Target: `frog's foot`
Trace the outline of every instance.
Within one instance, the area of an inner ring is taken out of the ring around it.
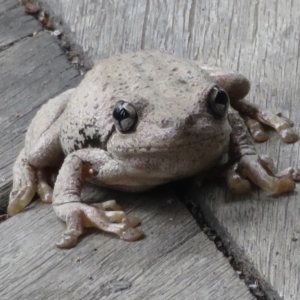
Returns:
[[[116,207],[113,203],[113,201],[108,201],[101,204],[96,203],[96,204],[89,205],[77,202],[78,203],[66,203],[55,205],[54,203],[53,207],[57,215],[67,223],[67,229],[63,234],[60,240],[55,244],[60,248],[71,248],[77,245],[78,236],[82,235],[85,227],[95,227],[107,232],[111,232],[117,234],[122,239],[129,241],[134,241],[140,239],[144,234],[142,230],[135,228],[140,223],[138,219],[128,216],[122,211],[107,211],[103,210],[103,207]]]
[[[101,210],[113,210],[120,211],[122,210],[121,206],[118,205],[115,200],[110,200],[100,203],[96,203],[90,204],[90,205],[95,207]]]
[[[22,211],[32,200],[36,192],[38,194],[43,202],[50,203],[52,202],[52,188],[48,184],[46,180],[46,174],[41,170],[37,170],[29,164],[24,157],[20,161],[18,158],[14,167],[13,176],[14,177],[13,184],[13,188],[10,194],[9,199],[9,204],[7,210],[8,214],[11,216],[15,215]]]
[[[28,163],[26,158],[24,148],[19,155],[17,159],[13,168],[13,187],[9,197],[9,202],[7,210],[8,214],[11,216],[15,215],[24,209],[31,201],[35,194],[37,189],[35,169]]]
[[[223,174],[226,180],[228,188],[232,191],[237,194],[242,194],[247,193],[251,191],[251,186],[250,182],[246,179],[244,179],[237,173],[238,163],[234,163],[236,164],[231,165]]]
[[[9,203],[7,209],[8,214],[9,216],[13,216],[19,213],[20,212],[30,203],[36,192],[36,185],[31,182],[26,182],[25,184],[23,180],[23,185],[18,186],[20,187],[13,188],[13,189],[10,194],[9,199]]]
[[[265,132],[265,131],[260,122],[257,121],[246,116],[243,116],[243,118],[248,129],[251,134],[252,137],[255,141],[260,143],[263,142],[267,141],[269,138],[269,134]]]
[[[262,123],[271,127],[275,129],[280,135],[284,142],[289,143],[293,143],[298,141],[299,137],[293,129],[293,122],[287,118],[282,116],[282,114],[275,114],[267,110],[263,110],[253,104],[247,102],[247,101],[243,99],[233,103],[232,105],[242,116],[245,120],[245,122],[254,140],[258,142],[262,142],[268,139],[268,135],[263,128],[259,123]]]
[[[281,193],[293,191],[295,188],[295,181],[299,181],[300,177],[299,171],[295,172],[293,168],[289,168],[281,172],[277,172],[272,159],[266,156],[259,156],[255,154],[245,155],[241,158],[239,162],[233,166],[224,174],[226,178],[229,188],[234,191],[238,193],[244,193],[250,191],[250,186],[246,179],[248,179],[263,189],[271,192],[276,194]]]

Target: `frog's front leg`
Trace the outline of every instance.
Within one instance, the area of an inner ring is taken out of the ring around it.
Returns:
[[[229,188],[236,192],[241,193],[248,192],[250,189],[250,185],[247,179],[248,179],[263,189],[275,193],[280,193],[292,191],[295,189],[295,180],[298,180],[299,175],[292,167],[280,172],[277,172],[271,158],[264,156],[260,156],[257,154],[251,138],[249,134],[242,118],[235,112],[231,112],[228,117],[232,128],[229,156],[231,161],[235,161],[224,173]]]
[[[240,74],[226,71],[220,68],[207,65],[206,64],[198,63],[199,67],[209,73],[214,79],[216,83],[226,90],[229,96],[231,106],[241,114],[253,138],[257,142],[264,142],[270,137],[264,130],[260,123],[267,125],[275,129],[280,135],[284,142],[289,143],[295,143],[300,137],[293,131],[293,122],[279,114],[275,114],[270,111],[262,109],[254,104],[247,102],[244,98],[248,93],[250,89],[250,83],[247,78]]]
[[[96,203],[89,205],[81,202],[80,196],[83,184],[87,178],[92,178],[105,184],[106,180],[110,182],[112,178],[118,179],[125,176],[125,172],[121,165],[107,154],[104,150],[96,149],[81,149],[67,156],[60,170],[53,192],[53,207],[55,212],[59,218],[66,222],[67,228],[61,238],[56,244],[59,248],[69,248],[74,247],[77,243],[78,237],[82,234],[85,227],[95,227],[107,232],[111,232],[116,234],[122,239],[129,241],[133,241],[138,239],[143,236],[143,232],[135,227],[140,223],[136,218],[126,216],[124,212],[119,210],[119,206],[113,201],[105,202],[101,204]],[[115,211],[106,211],[106,209],[118,209]]]

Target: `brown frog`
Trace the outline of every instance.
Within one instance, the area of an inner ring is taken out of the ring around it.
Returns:
[[[55,213],[67,224],[67,229],[56,245],[63,248],[67,248],[75,246],[85,227],[93,226],[119,235],[122,239],[132,241],[140,238],[144,233],[135,227],[140,223],[136,218],[127,216],[113,200],[89,205],[81,202],[81,192],[84,181],[88,180],[96,184],[114,189],[126,191],[143,191],[168,182],[206,172],[216,166],[227,153],[230,160],[222,168],[222,173],[231,189],[240,193],[249,191],[251,181],[263,189],[276,193],[292,191],[295,187],[296,172],[291,168],[277,174],[271,159],[257,154],[250,136],[249,130],[255,141],[265,141],[268,137],[259,123],[266,124],[276,129],[286,143],[296,142],[299,138],[293,131],[291,122],[284,118],[259,109],[243,100],[250,88],[250,82],[241,75],[205,65],[195,61],[180,59],[158,51],[142,51],[135,53],[125,54],[100,61],[85,77],[79,86],[52,99],[41,108],[33,120],[26,135],[25,146],[18,157],[13,170],[13,187],[8,208],[9,215],[17,215],[32,199],[36,192],[44,202],[52,202]],[[53,190],[47,182],[47,167],[59,168],[59,173]]]

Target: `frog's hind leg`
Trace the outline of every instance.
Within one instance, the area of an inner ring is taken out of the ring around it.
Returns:
[[[9,197],[8,214],[12,216],[18,213],[24,209],[31,201],[36,193],[38,194],[43,202],[50,203],[52,202],[52,189],[47,182],[47,180],[45,172],[39,169],[34,168],[31,164],[29,164],[25,154],[25,150],[23,148],[14,164],[13,171],[13,187]]]
[[[8,214],[12,216],[18,213],[27,205],[28,205],[36,193],[40,196],[41,200],[48,203],[52,201],[52,189],[47,181],[48,174],[47,167],[58,167],[63,160],[64,154],[60,146],[59,137],[60,127],[59,118],[65,109],[69,99],[74,90],[71,89],[53,98],[41,107],[32,121],[26,134],[25,141],[25,146],[19,155],[13,168],[13,188],[10,197],[8,208]]]
[[[26,206],[30,203],[35,194],[37,190],[37,186],[36,173],[35,169],[29,164],[26,158],[24,149],[22,149],[14,165],[13,170],[13,187],[9,197],[9,203],[7,211],[10,216],[12,216],[20,212]]]

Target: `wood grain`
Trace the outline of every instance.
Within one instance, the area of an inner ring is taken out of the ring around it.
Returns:
[[[299,68],[300,1],[260,0],[251,1],[243,0],[225,1],[213,0],[193,1],[189,0],[143,1],[81,1],[41,0],[44,4],[48,2],[57,17],[62,18],[69,29],[75,43],[80,45],[86,53],[87,58],[94,62],[101,58],[117,53],[143,49],[161,49],[180,56],[201,60],[243,73],[252,80],[252,88],[248,99],[266,108],[281,112],[295,121],[295,128],[299,133]],[[252,194],[244,197],[238,197],[227,193],[225,187],[213,186],[199,192],[199,203],[205,203],[212,214],[244,252],[246,256],[264,279],[272,285],[284,299],[298,299],[300,293],[299,262],[300,246],[300,223],[299,218],[300,206],[297,191],[293,194],[276,197],[269,196],[265,192],[254,190]],[[269,142],[258,146],[261,153],[268,153],[274,158],[279,169],[299,165],[299,143],[292,145],[285,145],[274,134]]]
[[[195,221],[170,189],[164,188],[153,192],[136,195],[115,194],[114,198],[129,212],[143,221],[142,229],[148,234],[143,240],[131,243],[122,241],[114,236],[97,231],[91,231],[72,250],[62,250],[55,247],[54,243],[64,229],[65,224],[59,222],[49,205],[36,203],[20,214],[1,224],[0,240],[5,241],[5,247],[2,246],[0,262],[0,299],[154,299],[219,299],[223,300],[232,299],[254,299],[225,258],[199,229]],[[99,197],[99,192],[93,187],[87,187],[85,199],[93,201]]]
[[[75,69],[68,63],[66,58],[63,53],[55,43],[53,38],[49,34],[41,31],[37,36],[23,39],[17,43],[5,50],[0,52],[0,115],[1,137],[0,154],[1,152],[0,169],[0,210],[6,206],[8,194],[11,188],[12,165],[24,143],[24,135],[29,124],[38,109],[44,102],[68,88],[77,85],[81,78]],[[37,30],[40,25],[36,25]],[[36,24],[37,22],[31,17]]]
[[[32,16],[26,15],[24,13],[24,7],[20,6],[15,7],[12,5],[9,10],[6,11],[6,13],[1,15],[1,6],[0,9],[0,48],[6,47],[8,45],[12,44],[17,41],[29,36],[32,36],[34,32],[37,32],[41,30],[41,26],[36,22]]]
[[[173,299],[191,298],[196,299],[253,299],[246,286],[239,278],[226,259],[199,229],[195,221],[168,186],[150,193],[135,196],[122,194],[113,195],[125,209],[142,220],[144,229],[147,235],[144,240],[134,243],[127,243],[113,236],[97,231],[88,231],[76,248],[65,251],[55,248],[54,243],[66,226],[57,220],[50,205],[35,202],[22,213],[2,223],[0,229],[0,299],[8,300],[19,299]],[[5,45],[0,50],[0,118],[1,133],[0,156],[0,200],[5,204],[11,185],[11,167],[23,144],[24,134],[31,119],[42,103],[71,86],[76,85],[80,79],[77,71],[72,68],[54,40],[47,32],[41,32],[38,24],[30,17],[23,18],[23,13],[16,0],[0,0],[0,31],[8,33],[3,40]],[[86,200],[97,201],[101,192],[93,187],[87,187],[85,192]],[[33,30],[40,32],[34,37],[27,35],[26,27],[29,23],[36,26]],[[6,16],[14,17],[15,23]],[[25,33],[20,35],[19,28]],[[21,14],[19,18],[17,12]]]

